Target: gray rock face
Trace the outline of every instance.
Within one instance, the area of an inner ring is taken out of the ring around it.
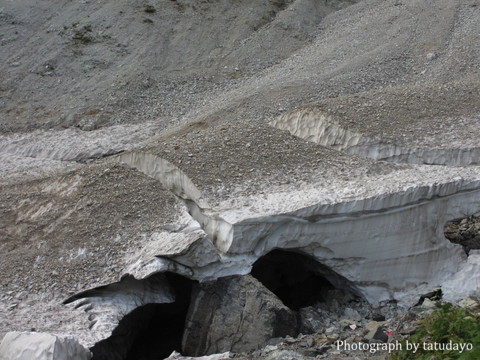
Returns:
[[[252,351],[263,346],[271,338],[297,334],[297,321],[295,313],[282,304],[280,300],[258,281],[250,276],[231,276],[212,282],[202,284],[193,291],[191,304],[186,323],[182,346],[185,354],[193,356],[225,352],[225,351],[242,352]]]
[[[308,307],[300,309],[299,313],[300,325],[300,329],[299,329],[302,334],[310,334],[316,331],[321,329],[325,324],[325,320],[323,314],[318,311],[313,307]]]

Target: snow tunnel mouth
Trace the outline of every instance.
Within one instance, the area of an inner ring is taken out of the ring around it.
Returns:
[[[447,239],[453,243],[461,245],[468,256],[470,251],[476,249],[480,249],[480,213],[478,213],[473,215],[451,220],[445,223],[444,228],[444,234]]]
[[[169,357],[174,350],[181,353],[181,342],[184,331],[187,312],[190,305],[192,286],[194,281],[180,275],[172,273],[164,273],[175,293],[175,301],[171,303],[150,303],[137,308],[122,318],[110,337],[95,344],[90,350],[93,355],[92,360],[157,360]]]
[[[354,297],[358,297],[349,284],[347,280],[313,258],[299,251],[275,249],[258,259],[253,265],[251,275],[261,282],[261,283],[278,297],[285,305],[294,310],[298,310],[310,306],[327,301],[329,291],[335,290],[339,289],[352,294]]]

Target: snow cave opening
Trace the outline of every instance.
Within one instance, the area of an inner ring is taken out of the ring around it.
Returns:
[[[166,358],[174,351],[181,352],[181,342],[185,326],[185,321],[190,302],[193,281],[183,276],[172,273],[164,273],[175,293],[175,303],[151,303],[137,308],[122,318],[119,324],[110,337],[97,343],[90,349],[93,355],[92,360],[156,360]]]
[[[298,251],[290,250],[289,251],[276,249],[259,258],[253,265],[251,274],[278,297],[285,305],[294,310],[314,305],[320,302],[325,302],[327,293],[331,290],[340,289],[353,294],[357,293],[352,288],[347,280],[313,258]]]

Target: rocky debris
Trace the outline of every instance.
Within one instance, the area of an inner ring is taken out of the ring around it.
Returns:
[[[458,306],[472,310],[480,311],[480,289],[478,289],[472,296],[464,299],[458,302]]]
[[[480,213],[476,214],[460,219],[447,222],[444,227],[445,237],[454,243],[460,244],[468,255],[472,249],[480,249]]]
[[[264,181],[268,182],[267,188],[274,186],[291,186],[295,184],[302,185],[322,178],[335,177],[350,178],[368,174],[384,175],[406,166],[381,163],[355,157],[315,145],[291,135],[268,126],[238,122],[233,124],[213,126],[203,123],[192,126],[190,130],[163,137],[141,149],[141,153],[152,154],[168,161],[182,170],[212,204],[223,198],[232,198],[233,194],[252,195],[258,193],[258,188]]]
[[[4,48],[1,58],[3,66],[1,70],[6,76],[1,129],[5,131],[60,126],[77,126],[85,130],[92,130],[102,126],[157,118],[161,116],[180,117],[191,108],[203,105],[212,94],[223,91],[244,78],[257,73],[281,61],[310,41],[318,25],[326,15],[356,2],[356,0],[345,0],[323,3],[312,1],[267,1],[260,3],[251,0],[231,1],[220,4],[187,0],[176,2],[161,0],[147,13],[144,6],[126,1],[110,1],[94,6],[90,4],[74,4],[64,1],[46,5],[17,3],[2,7],[2,19],[11,19],[0,22],[5,35],[1,44]],[[40,15],[34,19],[24,15],[31,12]],[[25,97],[27,91],[32,98]]]
[[[304,359],[303,355],[300,353],[294,351],[288,350],[280,350],[272,348],[266,349],[266,353],[265,360],[300,360]]]
[[[89,350],[84,347],[72,336],[63,337],[45,333],[29,332],[9,332],[4,337],[0,345],[0,359],[6,360],[90,360],[92,355]]]
[[[56,331],[49,327],[62,317],[65,325],[77,313],[59,306],[67,297],[84,290],[118,281],[122,276],[132,254],[142,248],[152,234],[162,231],[164,226],[176,222],[182,211],[173,195],[162,187],[160,183],[128,167],[104,161],[86,165],[69,173],[43,179],[2,186],[0,193],[0,233],[2,240],[0,244],[0,268],[3,275],[0,279],[0,301],[1,335],[8,331],[35,328],[39,331]],[[37,307],[37,316],[31,317],[32,307]]]
[[[437,301],[442,299],[443,294],[441,288],[437,288],[432,291],[428,293],[421,295],[418,302],[414,305],[416,306],[420,305],[424,305],[428,307],[428,304],[434,302],[432,301]]]
[[[358,94],[326,99],[314,104],[287,112],[272,121],[275,126],[298,133],[304,138],[322,143],[313,130],[322,120],[328,122],[330,127],[335,125],[344,131],[363,137],[362,141],[379,142],[411,148],[441,149],[462,148],[466,149],[479,147],[476,135],[480,105],[474,99],[478,90],[478,74],[470,79],[462,82],[452,81],[441,86],[426,84],[404,87],[394,87],[378,90],[373,90]],[[336,148],[347,147],[351,139],[342,140],[332,138],[332,143]],[[286,122],[294,116],[298,119],[295,127]],[[305,131],[309,126],[312,133]]]
[[[295,313],[282,304],[278,298],[264,287],[253,277],[247,275],[223,278],[211,283],[202,283],[198,288],[193,290],[191,306],[187,316],[182,345],[184,353],[193,356],[218,353],[227,351],[238,352],[244,352],[257,349],[265,344],[271,338],[297,334],[297,321]]]
[[[211,338],[213,327],[204,330],[208,335],[200,330],[196,336],[202,336],[206,344],[222,344],[232,347],[232,354],[228,353],[231,357],[241,359],[260,359],[264,360],[329,358],[333,356],[348,354],[361,355],[354,351],[341,351],[336,344],[339,341],[373,343],[383,343],[389,340],[394,332],[409,326],[414,326],[410,323],[419,317],[415,314],[401,317],[405,310],[390,302],[386,302],[373,307],[364,301],[342,291],[336,290],[331,290],[324,296],[329,301],[318,303],[308,308],[300,309],[297,313],[301,328],[305,328],[305,311],[323,313],[322,320],[315,329],[307,334],[301,333],[297,336],[282,336],[270,332],[271,338],[264,336],[262,341],[251,348],[258,348],[253,351],[240,350],[238,343],[231,345],[234,338],[243,335],[243,331],[254,332],[250,342],[266,324],[263,310],[259,319],[255,320],[252,327],[239,327],[233,323],[234,319],[248,319],[249,301],[239,303],[226,289],[221,293],[211,291],[208,305],[204,298],[197,302],[194,298],[187,320],[187,329],[183,339],[184,347],[182,353],[188,354],[190,348],[189,344],[191,340],[195,341],[188,332],[192,330],[192,320],[198,332],[199,327],[206,324],[205,318],[209,317],[218,318],[219,312],[232,311],[233,315],[223,315],[223,322],[217,322],[215,329],[223,332],[223,336],[216,338]],[[238,297],[243,298],[244,292],[254,297],[260,293],[269,293],[262,285],[249,276],[219,279],[216,283],[224,288],[229,285],[228,290],[236,290],[241,287],[242,294]],[[379,322],[369,320],[373,316],[382,316],[385,320],[385,314],[388,320]],[[278,302],[274,295],[270,294],[262,301],[272,302]],[[205,286],[198,294],[214,287],[213,283]],[[206,311],[205,305],[210,309],[220,309]],[[368,336],[373,331],[377,336]],[[249,336],[245,336],[242,341],[248,340]],[[197,316],[192,317],[192,309]],[[241,347],[247,348],[245,341]],[[179,355],[175,354],[179,359],[184,359]],[[244,310],[237,305],[245,306]],[[295,329],[295,322],[291,324]],[[420,313],[425,311],[419,308]],[[273,321],[282,321],[278,318]],[[256,338],[252,344],[257,342]],[[214,319],[211,324],[215,324]]]
[[[128,167],[117,164],[97,163],[61,176],[9,186],[2,187],[1,223],[4,240],[1,245],[3,254],[10,254],[10,260],[4,257],[0,262],[0,268],[5,275],[1,284],[5,294],[12,290],[17,294],[22,291],[39,292],[42,286],[56,286],[49,291],[61,291],[64,296],[94,283],[120,278],[127,251],[141,247],[142,234],[146,234],[155,229],[161,229],[163,225],[174,220],[177,213],[175,209],[176,201],[170,193],[162,188],[161,184]],[[23,243],[36,244],[35,250],[19,247]],[[140,192],[149,193],[148,197],[137,198],[135,194]],[[22,262],[11,261],[21,253]],[[22,279],[16,276],[20,271],[26,276]],[[83,280],[76,275],[82,271],[85,276]],[[158,222],[158,217],[167,220]]]
[[[421,138],[423,134],[428,134],[423,141],[442,147],[442,139],[444,135],[462,147],[462,134],[471,142],[476,144],[475,137],[462,127],[455,126],[447,131],[431,112],[428,100],[424,101],[426,116],[421,118],[421,124],[408,129],[408,134],[403,133],[403,124],[410,122],[410,108],[416,108],[417,98],[428,98],[432,90],[453,87],[463,87],[462,83],[473,85],[473,93],[465,92],[468,99],[462,106],[463,96],[455,96],[453,107],[468,112],[467,118],[447,120],[450,126],[465,121],[472,133],[477,133],[475,111],[478,107],[472,97],[477,91],[478,81],[469,79],[478,77],[479,63],[476,58],[476,49],[474,45],[477,41],[478,27],[474,19],[478,14],[478,7],[462,2],[442,2],[441,8],[433,8],[422,1],[398,5],[394,3],[371,3],[363,1],[358,4],[331,15],[325,19],[314,42],[277,66],[273,67],[261,77],[256,78],[246,100],[241,96],[248,87],[247,82],[237,89],[219,96],[218,101],[205,114],[200,120],[211,122],[219,119],[223,122],[250,119],[257,121],[268,121],[285,111],[303,107],[308,103],[338,98],[340,103],[345,96],[365,97],[362,105],[369,106],[382,93],[397,88],[389,99],[390,104],[382,104],[399,115],[387,123],[383,136],[394,133],[403,137],[414,131],[414,138]],[[426,42],[443,49],[441,57],[429,64],[428,73],[420,74],[425,68]],[[383,114],[381,106],[372,106],[371,117],[366,117],[363,130],[368,132],[370,126],[367,118],[378,117],[383,118],[388,117],[388,111]],[[395,25],[382,16],[387,13],[396,15]],[[461,46],[466,53],[457,54],[454,61],[451,57]],[[424,30],[413,34],[411,29],[421,26]],[[432,31],[440,35],[433,42],[431,38]],[[358,109],[345,102],[353,114]],[[441,103],[441,98],[433,97],[434,103]],[[438,16],[442,18],[442,22],[431,21]],[[446,24],[459,24],[453,29]],[[375,128],[380,134],[383,128],[379,126]],[[356,49],[369,49],[373,51],[356,51]],[[415,110],[411,117],[417,119]],[[405,95],[404,101],[396,101]],[[460,47],[455,47],[450,39]],[[385,32],[386,27],[392,31]]]
[[[175,351],[169,356],[169,357],[164,360],[220,360],[229,359],[233,357],[233,356],[234,355],[229,352],[224,353],[220,354],[214,354],[205,356],[195,357],[189,357],[183,356],[179,353]]]
[[[350,293],[337,289],[333,289],[325,292],[323,301],[319,302],[312,306],[302,308],[298,310],[300,327],[299,330],[301,334],[309,334],[314,333],[322,329],[329,329],[333,333],[332,326],[340,321],[344,327],[357,326],[360,320],[371,317],[373,311],[370,305],[364,300]]]
[[[393,303],[384,303],[375,308],[369,307],[370,315],[359,320],[345,319],[339,314],[330,313],[327,318],[330,325],[320,328],[312,334],[300,334],[296,337],[290,337],[271,339],[264,348],[247,354],[243,353],[233,355],[238,359],[242,360],[253,359],[265,360],[276,359],[332,359],[336,360],[345,359],[366,359],[385,360],[390,352],[387,347],[407,339],[421,326],[423,319],[435,309],[440,308],[440,301],[435,301],[432,308],[418,306],[407,309],[398,307]],[[480,297],[474,296],[459,302],[459,306],[464,306],[473,309],[480,309]],[[375,312],[380,312],[388,314],[384,321],[372,321],[368,318]]]
[[[344,96],[357,94],[361,99],[355,103],[369,108],[369,119],[388,116],[390,110],[400,110],[388,125],[394,128],[410,121],[409,109],[423,111],[421,132],[438,145],[437,133],[452,133],[431,122],[430,112],[453,97],[453,108],[469,109],[478,102],[469,102],[478,89],[474,87],[472,94],[455,95],[455,88],[443,97],[442,92],[469,82],[475,84],[479,65],[476,56],[478,7],[472,2],[442,0],[433,7],[422,1],[402,4],[363,1],[345,8],[356,1],[295,1],[257,4],[253,8],[248,0],[234,7],[226,3],[218,7],[204,2],[200,12],[192,1],[181,2],[185,12],[179,11],[177,3],[161,0],[161,10],[148,17],[153,23],[143,23],[145,13],[142,7],[125,1],[101,4],[93,10],[90,5],[61,3],[44,5],[30,5],[32,13],[53,13],[57,15],[34,20],[24,16],[26,4],[12,3],[2,9],[4,17],[17,19],[2,25],[12,37],[6,42],[3,61],[6,77],[4,111],[4,131],[57,126],[78,126],[88,130],[107,125],[157,119],[166,126],[180,125],[187,120],[244,120],[267,121],[284,111],[302,107],[307,103],[337,98],[341,107]],[[72,36],[89,25],[96,40],[80,46],[72,46]],[[381,93],[396,89],[386,103],[374,101]],[[416,106],[418,96],[421,103],[429,105],[428,96],[436,102],[434,106]],[[463,133],[463,126],[452,129]],[[58,14],[52,11],[58,6]]]

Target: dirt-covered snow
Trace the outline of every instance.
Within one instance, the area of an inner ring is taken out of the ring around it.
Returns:
[[[254,214],[253,199],[263,199],[262,212],[272,214],[295,206],[295,194],[312,187],[311,198],[301,198],[302,207],[330,199],[332,203],[361,198],[364,190],[372,197],[421,185],[478,180],[476,167],[450,167],[387,163],[358,157],[310,142],[267,124],[290,112],[313,109],[333,118],[343,129],[404,147],[461,151],[480,148],[480,4],[478,0],[162,0],[39,1],[0,1],[0,274],[0,338],[9,330],[31,330],[74,333],[76,326],[88,327],[87,319],[80,320],[80,312],[59,304],[75,292],[117,281],[145,247],[149,249],[162,231],[176,235],[191,225],[184,203],[160,182],[118,161],[124,154],[145,153],[157,156],[179,168],[205,195],[212,207],[219,206],[234,217]],[[275,194],[283,194],[281,205]]]

